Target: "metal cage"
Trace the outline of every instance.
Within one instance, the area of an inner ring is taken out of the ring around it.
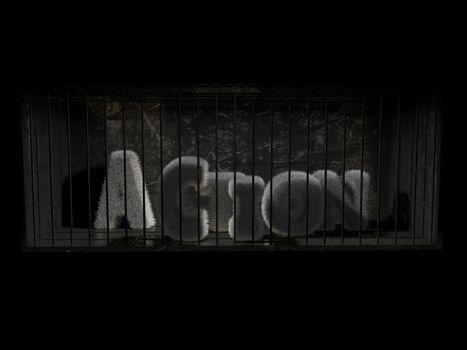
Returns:
[[[360,88],[338,86],[328,87],[237,85],[193,85],[140,88],[93,88],[82,90],[29,91],[22,96],[21,108],[26,230],[26,247],[75,247],[165,250],[177,249],[303,249],[378,247],[392,248],[413,247],[440,247],[442,234],[438,228],[438,209],[443,99],[438,93],[431,91],[372,87]],[[182,194],[183,156],[192,157],[196,175],[191,194]],[[120,197],[125,214],[108,218],[113,195],[111,180],[124,185]],[[134,196],[141,196],[142,225],[134,225],[129,218]],[[310,196],[310,178],[317,170],[325,175],[321,181],[322,197]],[[275,180],[283,173],[284,194],[274,211]],[[219,202],[229,197],[218,181],[228,173],[232,205]],[[170,162],[179,162],[175,178],[164,178],[163,173]],[[141,180],[136,180],[129,164],[134,153],[141,170]],[[123,156],[120,170],[111,169],[109,164],[117,152]],[[97,217],[105,200],[105,227],[96,228]],[[183,202],[191,198],[190,207],[197,214],[188,221]],[[224,216],[232,219],[228,232],[220,229]],[[355,190],[350,195],[346,174],[354,177]],[[181,228],[189,221],[196,229],[190,234]],[[346,224],[348,210],[357,215],[351,225]],[[322,221],[310,209],[312,205],[322,210]],[[280,229],[274,218],[280,214],[284,221]],[[164,208],[173,197],[175,211]],[[306,178],[306,187],[300,191],[299,178]],[[148,215],[153,215],[155,224],[148,227]],[[200,176],[209,176],[208,186],[201,181]],[[239,239],[239,226],[248,237]],[[309,223],[314,220],[320,224],[311,230]],[[208,164],[207,175],[201,171],[204,163]],[[364,194],[364,174],[369,180]],[[256,182],[264,181],[264,187],[256,187]],[[304,228],[296,229],[299,222],[304,222]],[[168,228],[172,223],[180,232]],[[269,198],[269,212],[264,198]]]

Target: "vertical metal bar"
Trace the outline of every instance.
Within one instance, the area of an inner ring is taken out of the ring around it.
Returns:
[[[236,146],[237,138],[237,126],[236,109],[237,99],[236,92],[234,89],[233,104],[233,115],[234,129],[233,133],[234,133],[233,147],[234,177],[233,190],[234,194],[233,207],[233,220],[234,240],[234,244],[236,244],[236,200],[237,196],[236,189],[236,176],[237,168],[236,170],[237,165],[236,162],[237,144]]]
[[[423,202],[422,223],[422,232],[423,238],[425,235],[425,224],[426,202],[426,190],[427,168],[427,157],[428,141],[429,119],[430,111],[426,110],[425,135],[424,156],[424,170],[423,191]],[[433,103],[435,102],[434,100]]]
[[[51,112],[51,97],[49,92],[48,97],[48,138],[49,160],[49,173],[50,189],[51,221],[51,230],[52,242],[52,246],[54,246],[55,242],[54,216],[54,211],[53,188],[53,168],[52,145]]]
[[[362,230],[363,198],[362,199],[363,193],[363,178],[364,156],[364,149],[365,127],[365,95],[363,91],[362,93],[362,112],[361,119],[362,117],[361,136],[361,161],[360,184],[360,194],[359,217],[359,243],[361,246],[362,242]]]
[[[160,200],[161,222],[161,241],[163,244],[164,240],[164,196],[163,173],[163,129],[163,101],[162,96],[163,95],[159,94],[159,124],[160,128],[159,129],[160,135],[159,139],[160,157],[160,165],[159,163],[160,171]],[[181,200],[180,203],[181,206]]]
[[[271,94],[270,104],[271,122],[270,129],[271,127],[270,142],[270,217],[269,230],[270,238],[269,236],[270,242],[269,242],[272,246],[273,240],[272,230],[273,218],[273,176],[274,162],[273,158],[274,138],[274,130],[273,99],[273,95]]]
[[[343,159],[342,182],[342,205],[341,212],[342,210],[341,225],[341,245],[344,245],[344,239],[345,219],[345,182],[346,160],[346,139],[347,125],[346,108],[347,102],[346,104],[347,99],[346,92],[344,92],[343,111]]]
[[[200,147],[199,142],[200,144],[199,131],[199,116],[200,110],[199,105],[200,103],[199,98],[199,94],[197,91],[196,98],[196,136],[197,158],[197,223],[198,247],[200,244],[200,240],[201,242],[200,235],[200,227],[201,223],[200,214]]]
[[[181,156],[181,122],[182,102],[181,93],[179,94],[178,105],[178,140],[179,162],[179,215],[179,236],[180,244],[182,244],[182,190],[181,169],[182,165]]]
[[[307,174],[306,181],[306,217],[305,238],[305,245],[308,245],[309,239],[309,193],[310,159],[310,98],[308,94],[307,99],[307,108],[306,112],[307,118],[307,167],[306,176]]]
[[[291,236],[291,175],[292,141],[292,119],[291,115],[292,101],[290,97],[289,99],[288,104],[288,115],[289,141],[288,168],[288,204],[287,202],[288,208],[288,228],[287,233],[288,239],[290,242]]]
[[[254,96],[253,94],[251,103],[252,123],[252,245],[254,245],[255,241],[255,234],[254,236],[255,230],[255,125],[255,107],[254,105],[255,101]]]
[[[68,91],[66,96],[67,114],[67,128],[68,162],[69,184],[70,207],[70,245],[73,246],[73,205],[72,182],[72,178],[71,155],[71,138],[70,115],[70,101],[69,94]]]
[[[324,170],[325,168],[324,177],[324,214],[323,241],[323,245],[326,245],[327,233],[327,181],[328,159],[328,101],[327,92],[325,92],[324,101],[325,124],[325,164]]]
[[[413,201],[413,216],[412,239],[412,244],[415,245],[416,227],[416,219],[417,199],[418,165],[418,158],[419,124],[419,93],[416,96],[415,128],[415,153],[414,151],[415,156],[414,169],[415,167],[414,191],[413,198],[412,203]]]
[[[433,244],[433,239],[434,219],[435,196],[435,189],[436,167],[436,157],[437,149],[436,151],[437,143],[437,134],[438,130],[437,127],[438,121],[439,103],[435,95],[434,97],[435,111],[435,115],[433,131],[434,132],[433,151],[433,164],[432,187],[432,198],[431,219],[430,240],[430,244]]]
[[[89,111],[88,96],[86,92],[85,99],[85,108],[86,130],[86,150],[87,172],[87,179],[88,211],[88,241],[90,247],[91,245],[91,208],[91,188],[90,181],[91,177],[90,172],[90,160],[89,137]]]
[[[41,203],[39,187],[40,187],[39,181],[40,177],[39,168],[39,151],[38,140],[37,119],[37,115],[38,114],[34,113],[33,122],[33,130],[35,150],[35,154],[36,164],[35,169],[38,189],[37,190],[37,199],[36,197],[37,209],[36,215],[37,221],[37,232],[40,237],[41,231]]]
[[[218,159],[218,93],[216,93],[215,98],[215,177],[216,185],[215,189],[216,211],[216,246],[218,246],[219,242],[219,233],[218,226],[219,222],[218,207],[218,168],[219,164]]]
[[[377,243],[379,246],[380,240],[380,226],[381,192],[381,186],[382,180],[381,182],[382,170],[382,132],[383,110],[383,93],[384,92],[380,91],[379,106],[379,120],[378,143],[378,193],[377,216]]]
[[[125,225],[125,240],[127,246],[128,244],[128,226],[127,203],[127,180],[126,157],[126,127],[125,104],[125,92],[123,92],[122,97],[122,128],[123,150],[123,161],[124,165],[123,169],[124,185],[124,203]]]
[[[410,132],[411,138],[411,152],[410,165],[409,163],[408,167],[410,170],[410,181],[408,195],[410,208],[409,209],[409,219],[408,228],[411,232],[412,238],[412,245],[414,242],[414,235],[412,222],[413,216],[413,188],[414,166],[414,154],[415,142],[414,131],[412,130],[411,134]],[[416,107],[416,102],[415,105]]]
[[[33,236],[33,240],[34,248],[36,245],[36,222],[35,207],[36,203],[35,198],[35,192],[34,169],[33,143],[32,122],[32,118],[31,111],[32,107],[31,96],[28,96],[27,101],[27,109],[29,129],[29,133],[30,155],[31,177],[31,183],[32,205],[32,220]],[[54,238],[52,234],[52,244],[54,244]]]
[[[110,235],[109,214],[109,205],[108,172],[108,151],[107,128],[107,117],[106,110],[107,106],[106,102],[107,94],[105,91],[104,95],[103,106],[104,131],[104,142],[105,164],[105,186],[106,208],[106,232],[107,248],[110,244]]]
[[[140,100],[140,105],[141,139],[141,156],[142,178],[142,198],[143,202],[142,206],[143,216],[143,238],[144,246],[148,245],[147,244],[146,239],[146,201],[145,178],[145,159],[144,136],[144,103],[143,98],[145,97],[141,93]]]
[[[399,169],[400,147],[400,124],[401,102],[401,94],[400,90],[398,95],[397,118],[397,143],[396,148],[397,146],[396,163],[396,181],[395,204],[395,223],[394,227],[395,239],[395,243],[397,246],[398,238],[398,202],[399,196],[398,198],[399,192]]]

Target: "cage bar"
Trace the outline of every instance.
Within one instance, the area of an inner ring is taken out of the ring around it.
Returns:
[[[146,237],[146,201],[145,178],[145,158],[144,135],[144,103],[143,98],[145,97],[141,94],[140,106],[141,138],[141,157],[142,179],[142,197],[143,202],[142,206],[143,224],[143,238],[144,246],[148,245],[147,244]],[[162,170],[161,173],[162,175]]]
[[[70,200],[69,198],[70,206],[70,226],[69,230],[70,234],[70,246],[73,246],[73,224],[74,226],[73,217],[73,196],[72,185],[73,181],[72,177],[71,154],[71,140],[70,117],[70,101],[69,94],[68,91],[66,97],[67,119],[67,140],[68,162],[69,185],[69,190]]]
[[[106,242],[107,248],[110,244],[110,237],[109,209],[109,205],[108,174],[108,147],[107,124],[107,112],[106,114],[107,105],[106,101],[107,97],[107,91],[105,91],[104,96],[103,104],[104,130],[104,144],[105,166],[105,186],[106,208]]]
[[[159,141],[159,150],[160,162],[159,166],[160,170],[160,209],[161,215],[160,220],[161,236],[161,240],[163,243],[164,239],[164,196],[163,173],[163,131],[162,133],[163,127],[163,102],[162,93],[159,96],[159,130],[160,134]],[[179,145],[181,137],[179,134]],[[180,223],[180,231],[181,229],[181,221]],[[180,183],[181,181],[181,174],[180,176]],[[181,230],[180,232],[180,238],[181,236]],[[181,199],[180,204],[181,206]],[[180,118],[179,121],[180,124]]]
[[[51,104],[50,93],[48,93],[47,121],[48,127],[48,146],[49,170],[50,192],[50,202],[51,210],[50,214],[51,220],[51,230],[52,246],[56,245],[55,244],[55,239],[54,216],[54,209],[53,186],[53,169],[52,146],[52,141],[51,118]],[[34,237],[34,245],[36,245],[35,236]],[[34,185],[31,192],[34,193]],[[29,106],[31,102],[29,99]],[[34,208],[34,202],[33,204],[33,210]],[[33,218],[33,222],[35,221]],[[32,151],[31,156],[32,158]]]
[[[341,209],[342,213],[341,220],[341,245],[344,245],[345,211],[345,182],[346,160],[346,134],[347,130],[346,103],[346,96],[347,98],[346,92],[344,92],[343,113],[343,153],[342,157],[343,161],[342,162],[342,205]]]
[[[289,99],[288,104],[288,117],[289,139],[289,143],[288,166],[288,204],[287,202],[288,208],[288,229],[287,234],[289,242],[291,238],[291,169],[292,147],[292,121],[291,112],[292,104],[291,99]]]
[[[280,101],[287,102],[291,99],[294,101],[299,101],[306,98],[306,93],[302,94],[282,96],[275,94],[274,96],[274,100],[280,102]],[[188,97],[193,97],[196,92],[182,93],[164,93],[164,100],[178,100],[178,96],[181,95],[185,98]],[[259,95],[255,93],[241,93],[237,92],[238,95],[247,98],[254,96],[256,101],[264,100],[268,101],[271,97]],[[158,102],[159,100],[158,94],[144,96],[146,102]],[[81,96],[70,96],[70,102],[83,102],[85,99],[84,94]],[[127,95],[125,99],[128,102],[132,102],[139,103],[139,94],[133,97]],[[310,100],[314,102],[324,102],[324,97],[320,96],[310,96]],[[342,97],[328,96],[328,102],[342,102]],[[102,97],[93,96],[89,96],[89,102],[99,102]],[[202,93],[198,93],[201,99],[212,97],[215,94]],[[221,97],[231,97],[233,92],[226,92],[224,93],[216,93]],[[64,96],[51,96],[51,100],[56,101],[60,101],[64,100]],[[121,99],[122,95],[107,95],[107,99]]]
[[[179,237],[179,242],[181,245],[183,241],[182,232],[182,189],[181,170],[182,166],[181,155],[181,123],[182,103],[182,99],[181,94],[179,94],[178,105],[178,115],[177,113],[178,121],[178,144],[179,166],[178,170],[179,176]],[[162,109],[162,105],[161,106],[161,111]],[[161,137],[162,139],[162,135],[161,133]],[[162,99],[161,102],[162,103]]]
[[[88,233],[89,247],[92,243],[91,234],[91,192],[90,182],[91,177],[90,172],[90,159],[89,136],[89,111],[88,96],[86,93],[85,98],[85,110],[86,132],[86,152],[87,174],[87,184],[88,206]]]
[[[400,125],[401,103],[401,93],[400,90],[398,94],[397,117],[397,133],[396,156],[396,186],[395,195],[394,226],[394,240],[396,246],[398,242],[398,216],[399,186],[399,169],[400,147]]]
[[[378,139],[378,195],[377,212],[376,223],[377,227],[376,231],[377,237],[377,245],[381,244],[380,243],[380,237],[381,201],[381,195],[382,173],[382,133],[383,111],[383,93],[380,89],[379,96],[379,116]]]
[[[233,99],[233,124],[234,122],[233,129],[233,167],[234,171],[233,178],[233,192],[234,196],[233,201],[233,222],[234,240],[234,244],[236,244],[236,200],[237,196],[236,189],[236,184],[237,176],[236,178],[237,166],[237,159],[236,155],[237,151],[237,118],[236,113],[237,105],[237,97],[236,92],[234,92]]]
[[[31,96],[27,96],[27,110],[29,129],[29,136],[30,152],[31,180],[31,186],[32,192],[31,190],[32,200],[32,217],[33,239],[33,243],[36,247],[36,228],[35,205],[35,196],[34,191],[35,187],[34,176],[34,157],[32,139],[33,139],[32,130],[32,115],[31,111],[32,107]],[[53,238],[52,240],[53,244],[54,242]]]
[[[37,113],[37,108],[34,108],[33,129],[36,164],[35,162],[36,183],[38,184],[37,195],[37,224],[39,236],[41,235],[41,216],[42,218],[41,211],[41,198],[39,182],[40,180],[40,159],[39,161],[40,153],[39,142],[38,138]]]
[[[328,128],[329,124],[328,115],[328,107],[327,92],[325,92],[324,103],[325,125],[325,145],[324,178],[324,214],[323,237],[323,245],[326,245],[327,235],[327,181],[328,159]]]
[[[270,138],[270,201],[269,234],[270,234],[269,241],[270,245],[272,245],[273,241],[272,224],[273,226],[273,174],[274,162],[273,158],[274,140],[274,120],[273,101],[273,97],[271,93],[270,105],[271,121],[270,129],[271,127]]]
[[[423,191],[423,202],[422,223],[422,234],[424,238],[425,236],[425,223],[426,201],[426,193],[427,171],[427,166],[428,168],[427,161],[428,138],[429,128],[429,113],[430,113],[427,109],[426,113],[425,122],[425,135],[424,156],[424,170]],[[433,105],[435,102],[435,100],[433,100]]]
[[[360,192],[359,215],[359,243],[361,246],[362,242],[362,217],[363,211],[362,213],[363,195],[363,183],[364,153],[364,149],[365,127],[365,94],[366,93],[362,92],[362,109],[361,116],[362,120],[361,135],[361,158],[360,181]]]
[[[199,106],[200,102],[199,101],[199,96],[197,93],[196,100],[196,136],[197,158],[197,225],[198,245],[201,245],[200,226],[201,222],[200,217],[200,210],[201,212],[200,205],[200,149],[199,126],[200,110]]]
[[[218,171],[219,167],[218,154],[218,119],[219,115],[218,106],[218,93],[216,93],[215,96],[215,183],[216,181],[215,188],[215,192],[216,214],[215,212],[216,218],[216,246],[220,245],[219,244],[219,229],[218,196]]]
[[[251,174],[252,180],[252,235],[252,245],[256,244],[255,243],[255,188],[255,118],[255,100],[254,95],[251,100],[252,128],[252,176]]]
[[[415,128],[415,157],[414,164],[415,172],[413,200],[413,216],[412,239],[412,244],[415,245],[416,227],[416,223],[417,201],[417,194],[418,172],[418,154],[419,132],[419,94],[417,94],[416,97]]]
[[[306,217],[305,238],[305,245],[308,246],[309,240],[309,187],[310,165],[310,123],[311,125],[310,116],[310,98],[308,94],[307,99],[307,108],[306,112],[307,122],[307,166],[306,175],[307,173],[306,182]]]
[[[122,121],[123,155],[123,174],[124,180],[123,178],[124,188],[124,212],[125,218],[124,222],[125,226],[125,241],[128,246],[128,231],[127,198],[127,179],[126,156],[126,127],[125,104],[125,92],[123,92],[122,97]]]
[[[433,244],[433,240],[434,234],[433,235],[434,225],[434,213],[435,201],[436,167],[436,155],[437,139],[438,127],[437,129],[438,119],[439,103],[435,95],[434,97],[435,111],[433,134],[434,132],[433,151],[433,163],[432,186],[432,198],[431,219],[430,240],[430,244]]]

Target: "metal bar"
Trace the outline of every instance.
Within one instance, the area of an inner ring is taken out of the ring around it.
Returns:
[[[159,163],[160,171],[160,200],[161,222],[161,241],[164,242],[164,196],[163,173],[163,131],[163,122],[162,124],[163,116],[163,101],[161,93],[159,96],[160,105],[159,106],[159,123],[160,128],[159,129],[160,135],[159,139],[160,157],[160,165]],[[180,203],[181,206],[181,200]]]
[[[290,242],[291,236],[291,169],[292,147],[292,120],[291,113],[292,103],[290,99],[289,101],[288,112],[288,118],[289,138],[288,171],[288,224],[288,228],[287,233],[288,239]]]
[[[364,149],[365,127],[365,95],[363,91],[362,93],[362,112],[361,119],[362,117],[361,142],[361,161],[360,184],[360,195],[359,218],[359,243],[361,246],[362,242],[362,230],[363,198],[362,199],[363,193],[363,177],[364,155]]]
[[[415,139],[415,160],[414,164],[415,172],[413,202],[413,216],[412,239],[412,244],[415,245],[416,225],[416,219],[417,199],[418,165],[418,152],[419,130],[419,93],[416,96],[416,112],[415,116],[416,120],[415,121],[415,134],[416,132]]]
[[[273,159],[274,137],[274,127],[273,104],[273,97],[271,93],[270,108],[271,118],[271,122],[270,129],[271,127],[270,142],[270,217],[269,230],[270,238],[269,236],[270,244],[271,246],[273,242],[272,228],[273,220],[273,173],[274,163]]]
[[[435,194],[435,188],[436,166],[436,157],[437,149],[436,151],[437,143],[437,134],[438,130],[437,127],[438,121],[439,103],[435,95],[434,97],[435,111],[435,115],[433,131],[434,132],[433,151],[433,161],[432,194],[432,198],[431,219],[430,240],[430,244],[433,244],[433,239],[434,219]]]
[[[306,225],[305,230],[306,234],[305,241],[305,245],[308,245],[309,239],[309,193],[310,159],[310,106],[310,100],[308,95],[307,97],[307,108],[306,112],[307,118],[307,168],[306,175],[307,173],[306,182]]]
[[[342,206],[341,211],[342,209],[341,226],[341,245],[344,245],[344,239],[345,217],[345,182],[346,160],[346,135],[347,131],[346,104],[346,92],[344,93],[343,116],[343,159],[342,182]]]
[[[123,91],[122,98],[122,130],[123,152],[123,161],[124,165],[123,169],[124,185],[124,203],[125,225],[125,242],[127,246],[128,244],[128,226],[127,203],[127,180],[126,157],[126,128],[125,105],[125,94]]]
[[[237,150],[236,146],[237,140],[237,126],[236,109],[237,97],[235,92],[234,91],[233,102],[233,115],[234,129],[233,133],[234,133],[233,147],[234,177],[234,182],[233,191],[234,195],[233,206],[233,220],[234,240],[234,244],[236,244],[236,200],[237,196],[236,189],[236,170],[237,172],[236,165],[237,167],[236,160],[236,154]]]
[[[180,244],[182,244],[182,190],[181,169],[182,165],[181,156],[181,121],[182,103],[181,94],[179,95],[178,106],[178,140],[179,162],[179,215],[179,236]]]
[[[33,123],[33,132],[34,138],[35,154],[36,164],[35,168],[37,183],[37,196],[36,200],[37,206],[37,213],[36,213],[38,234],[40,237],[41,233],[41,204],[39,187],[40,187],[39,181],[40,177],[39,170],[39,153],[37,123],[37,115],[38,114],[34,113],[34,118],[32,119]]]
[[[252,245],[254,245],[255,241],[255,234],[254,236],[255,230],[255,125],[255,105],[254,107],[255,100],[253,96],[252,98],[251,104],[252,122]]]
[[[425,224],[426,202],[426,190],[427,168],[427,157],[428,141],[429,119],[429,112],[427,109],[426,114],[426,116],[425,121],[426,119],[425,128],[425,135],[424,156],[424,170],[423,191],[423,203],[422,222],[422,232],[423,238],[425,235]],[[434,100],[433,103],[435,102]]]
[[[85,109],[86,131],[86,150],[87,172],[87,178],[88,210],[88,234],[89,246],[91,246],[91,224],[92,226],[91,219],[91,188],[90,181],[91,177],[90,172],[90,160],[89,137],[89,105],[87,97],[88,97],[86,93],[85,100]]]
[[[34,191],[35,193],[34,170],[33,144],[32,123],[32,115],[31,111],[32,107],[31,96],[28,96],[27,101],[27,109],[29,128],[29,132],[30,154],[31,178],[31,183],[32,205],[32,218],[33,236],[33,240],[34,248],[36,245],[36,225],[35,204],[36,206],[35,196]],[[54,244],[54,238],[52,234],[52,244]]]
[[[289,97],[283,97],[277,96],[273,98],[277,101],[289,101],[290,99],[295,100],[302,100],[307,97],[304,93],[303,95],[292,95]],[[260,96],[256,93],[249,93],[236,93],[243,98],[250,98],[254,96],[257,101],[262,100],[269,100],[270,97]],[[176,93],[171,95],[168,94],[164,96],[164,100],[178,100],[178,94]],[[70,97],[70,102],[84,102],[84,97],[76,97]],[[158,97],[147,96],[145,99],[146,102],[157,102],[159,101]],[[132,102],[139,103],[139,97],[126,97],[125,100],[127,102]],[[342,98],[338,98],[330,96],[328,98],[328,102],[342,102]],[[310,100],[316,102],[323,102],[325,98],[321,97],[311,97],[310,95]],[[51,100],[63,101],[67,100],[62,96],[51,96]],[[212,97],[212,94],[206,93],[199,93],[200,99]],[[98,102],[102,100],[98,97],[89,97],[89,102]],[[218,95],[222,97],[231,96],[233,92],[228,92],[224,93],[218,93]],[[109,95],[108,98],[113,99],[121,99],[121,95]],[[182,97],[187,97],[191,96],[190,92],[182,95]]]
[[[52,246],[54,246],[55,242],[54,216],[54,211],[53,188],[53,166],[52,147],[51,114],[51,105],[50,92],[48,95],[48,132],[48,138],[49,160],[49,173],[50,189],[51,221],[51,230],[52,242]]]
[[[384,92],[380,91],[379,106],[379,120],[378,143],[378,193],[377,216],[377,246],[380,242],[380,226],[381,192],[381,186],[382,180],[381,182],[382,172],[382,132],[383,110],[383,93]]]
[[[399,184],[399,169],[400,147],[400,123],[401,101],[401,93],[400,90],[398,95],[397,118],[397,142],[396,149],[397,147],[396,153],[397,151],[396,158],[396,180],[395,203],[395,212],[394,210],[395,216],[394,223],[395,243],[397,246],[398,238],[398,206]]]
[[[143,216],[143,236],[144,246],[148,245],[147,244],[146,239],[146,205],[145,201],[146,201],[145,178],[145,159],[144,136],[144,109],[143,94],[141,94],[140,108],[141,134],[141,156],[142,178],[142,196],[143,202],[142,206]],[[161,173],[162,175],[162,170]]]
[[[409,201],[410,205],[409,212],[409,230],[411,231],[412,239],[412,246],[414,243],[414,234],[412,220],[413,222],[413,208],[412,208],[414,203],[413,198],[413,188],[414,166],[414,154],[415,142],[414,131],[412,130],[410,134],[411,138],[411,156],[410,161],[408,167],[410,170],[410,175],[409,196]],[[417,108],[417,103],[415,103],[415,108]],[[416,172],[415,170],[415,174],[416,176]]]
[[[328,106],[327,93],[325,92],[324,106],[325,120],[325,162],[324,170],[325,168],[324,176],[324,214],[323,241],[323,245],[326,245],[327,233],[327,185],[328,151],[328,122],[329,124],[328,117]]]
[[[109,214],[109,201],[108,178],[108,151],[107,128],[107,117],[106,110],[107,106],[106,101],[106,92],[104,95],[103,105],[104,133],[104,143],[105,165],[105,186],[106,208],[106,232],[107,248],[110,244],[110,235]]]
[[[71,139],[70,116],[70,103],[69,94],[68,92],[66,97],[67,113],[67,139],[68,161],[69,183],[70,206],[70,245],[73,246],[73,205],[72,182],[72,178],[71,155]]]
[[[199,104],[200,104],[199,100],[199,96],[197,93],[196,106],[196,136],[197,158],[197,229],[198,241],[198,245],[199,247],[201,241],[200,237],[200,226],[201,222],[200,215],[200,147],[199,142],[200,144],[199,131],[199,117],[200,111]]]
[[[218,95],[216,92],[215,109],[215,155],[216,153],[215,162],[215,177],[216,185],[215,189],[216,211],[216,246],[218,246],[219,242],[219,234],[218,225],[219,221],[218,208],[218,168],[219,164],[218,157]]]

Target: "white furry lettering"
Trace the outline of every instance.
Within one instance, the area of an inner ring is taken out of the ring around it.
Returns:
[[[163,230],[165,235],[175,240],[184,241],[193,243],[199,239],[202,240],[209,234],[208,221],[208,212],[205,205],[204,194],[207,190],[207,183],[208,163],[205,159],[199,158],[199,173],[197,175],[198,167],[198,161],[197,157],[189,156],[183,156],[180,158],[176,158],[166,165],[163,171],[163,188],[164,194],[163,198],[164,226]],[[203,196],[203,202],[198,209],[198,176],[199,174],[199,183],[200,197]],[[180,191],[182,201],[180,206]],[[199,215],[199,228],[198,225],[198,213]],[[182,225],[180,230],[180,220]]]
[[[127,204],[127,214],[126,219],[130,228],[143,229],[143,186],[142,173],[139,160],[137,154],[132,151],[126,151],[126,193],[125,193],[124,174],[124,151],[119,150],[111,153],[107,171],[107,176],[104,180],[94,223],[94,229],[107,229],[107,211],[106,188],[108,185],[108,203],[109,229],[113,229],[118,228],[125,216],[125,195]],[[145,215],[145,224],[146,228],[150,228],[154,226],[156,222],[152,209],[148,191],[144,183]],[[95,238],[104,238],[106,233],[96,233]]]
[[[230,180],[228,190],[231,199],[236,201],[236,218],[232,216],[229,220],[228,230],[229,236],[237,241],[254,241],[262,239],[266,232],[264,222],[261,216],[261,199],[264,188],[264,182],[262,178],[258,176],[254,176],[254,184],[250,175],[237,175],[234,194],[234,181]]]

